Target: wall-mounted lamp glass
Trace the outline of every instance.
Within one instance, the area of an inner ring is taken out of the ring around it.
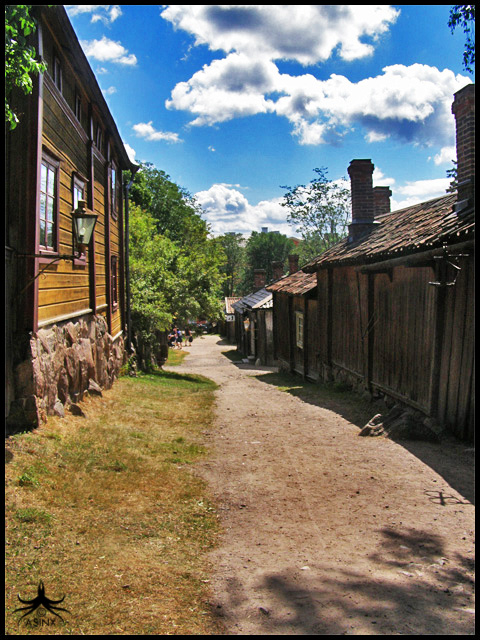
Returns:
[[[80,252],[84,252],[91,239],[98,216],[93,213],[88,213],[86,207],[86,202],[79,199],[77,209],[72,213],[73,223],[73,231],[76,244]]]

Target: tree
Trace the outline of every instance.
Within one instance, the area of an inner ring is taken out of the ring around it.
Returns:
[[[453,167],[447,170],[446,173],[447,177],[451,179],[449,186],[446,190],[446,193],[453,193],[457,191],[458,186],[457,177],[458,173],[457,168],[457,161],[452,159]]]
[[[243,291],[240,287],[243,280],[245,265],[245,240],[241,233],[228,233],[217,238],[217,242],[221,245],[227,259],[221,269],[225,279],[222,286],[223,297],[231,297],[237,295],[243,295]]]
[[[170,180],[170,176],[163,171],[158,169],[151,163],[142,163],[130,191],[131,201],[143,209],[150,212],[156,223],[157,232],[179,243],[190,242],[195,236],[206,237],[208,232],[207,223],[201,217],[201,211],[194,199],[188,192]]]
[[[284,264],[287,259],[288,255],[295,251],[295,245],[293,241],[283,234],[272,232],[260,232],[253,231],[247,241],[245,250],[246,256],[246,264],[243,288],[247,293],[253,290],[254,284],[254,271],[257,269],[264,269],[266,273],[266,282],[273,280],[273,275],[272,262],[280,261]]]
[[[474,73],[475,59],[475,5],[454,5],[450,11],[448,25],[453,33],[457,26],[462,25],[466,38],[463,56],[463,65],[466,71],[472,74]]]
[[[340,182],[334,182],[327,178],[327,169],[323,167],[313,169],[317,176],[310,181],[309,185],[298,185],[294,187],[281,186],[282,189],[287,189],[282,204],[288,211],[287,220],[301,234],[303,241],[299,248],[299,254],[302,262],[306,262],[315,257],[337,242],[347,234],[347,228],[350,211],[350,191],[348,187],[348,182],[344,179]]]
[[[12,93],[16,88],[21,90],[26,95],[32,93],[33,87],[32,75],[45,72],[47,64],[36,60],[36,52],[34,47],[28,43],[28,38],[36,31],[36,21],[30,14],[32,5],[5,5],[5,121],[9,123],[10,129],[14,129],[19,122],[19,114],[15,113],[11,101]]]
[[[191,318],[204,317],[212,320],[221,317],[221,287],[223,279],[221,269],[226,259],[220,243],[209,235],[208,228],[194,200],[186,192],[169,180],[168,176],[151,165],[143,165],[130,190],[133,202],[130,208],[130,267],[132,328],[136,345],[140,368],[149,368],[154,358],[159,332],[169,329],[174,321],[181,325]]]

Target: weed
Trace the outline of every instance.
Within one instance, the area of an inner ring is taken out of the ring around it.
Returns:
[[[25,523],[30,523],[51,524],[53,516],[45,511],[36,509],[37,508],[28,507],[30,508],[25,508],[17,509],[15,513],[15,518],[19,521]]]

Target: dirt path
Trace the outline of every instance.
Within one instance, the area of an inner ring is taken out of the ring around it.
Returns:
[[[211,335],[195,340],[180,370],[204,374],[221,385],[217,393],[216,428],[204,436],[212,454],[200,467],[200,474],[208,481],[216,497],[224,531],[219,546],[213,553],[212,608],[222,617],[228,634],[296,635],[315,634],[391,635],[474,634],[473,570],[474,548],[474,506],[466,497],[473,486],[473,453],[466,447],[419,444],[423,459],[441,459],[442,476],[405,447],[386,438],[358,438],[359,427],[332,411],[310,404],[252,376],[267,371],[233,363],[221,353],[233,348]],[[454,486],[467,488],[460,493],[442,477],[455,478]]]

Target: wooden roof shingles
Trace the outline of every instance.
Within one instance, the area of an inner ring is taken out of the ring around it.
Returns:
[[[270,284],[265,288],[269,291],[286,293],[292,295],[303,295],[314,289],[317,285],[316,273],[306,273],[300,270],[292,274],[285,276]]]
[[[475,223],[473,209],[456,213],[457,194],[453,193],[408,207],[376,218],[379,224],[371,233],[354,243],[349,243],[347,237],[301,268],[310,273],[323,266],[334,264],[349,264],[375,262],[440,247],[444,244],[453,244],[462,240],[473,239]]]
[[[233,304],[237,302],[242,298],[239,297],[225,297],[224,313],[228,314],[232,314],[234,313]]]

